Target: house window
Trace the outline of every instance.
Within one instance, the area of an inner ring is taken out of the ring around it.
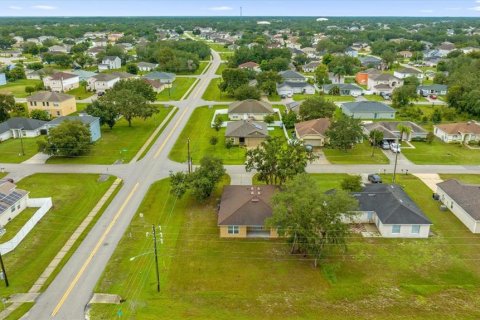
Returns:
[[[11,212],[14,212],[15,210],[15,206],[11,207]]]
[[[420,225],[412,225],[411,233],[414,234],[419,234],[420,232]]]
[[[392,234],[399,234],[400,232],[401,226],[399,225],[393,225],[392,228]]]
[[[228,234],[239,234],[239,226],[228,226]]]
[[[58,111],[56,112],[57,116],[60,116],[61,115],[60,111]]]
[[[450,208],[453,209],[454,203],[453,205],[453,201],[452,200]]]

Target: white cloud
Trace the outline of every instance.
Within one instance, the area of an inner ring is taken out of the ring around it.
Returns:
[[[42,10],[53,10],[57,9],[57,7],[48,5],[34,5],[36,6],[32,6],[32,8]]]
[[[229,11],[233,10],[233,8],[228,6],[217,6],[213,7],[210,7],[209,10],[214,11]]]
[[[8,7],[8,8],[12,10],[21,10],[24,8],[22,7],[13,5]]]
[[[475,7],[469,9],[475,11],[480,11],[480,6],[477,6]]]

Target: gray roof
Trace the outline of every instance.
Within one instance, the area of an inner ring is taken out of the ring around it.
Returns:
[[[228,137],[235,137],[264,138],[268,136],[268,132],[267,125],[262,122],[254,122],[246,120],[242,120],[238,121],[232,121],[227,123],[226,131],[225,136]]]
[[[16,185],[7,180],[0,180],[0,214],[4,212],[18,201],[28,194],[28,192],[20,189],[16,189]]]
[[[143,67],[154,68],[158,65],[157,64],[146,62],[140,62],[136,65],[139,67]]]
[[[393,184],[367,184],[361,192],[356,192],[351,194],[359,201],[359,207],[360,211],[374,211],[377,215],[380,221],[384,224],[432,224],[430,220],[426,217],[422,211],[413,201],[399,185]]]
[[[430,85],[422,85],[418,86],[418,90],[432,90],[441,92],[442,91],[446,91],[448,90],[448,86],[447,85],[437,84],[434,84]]]
[[[78,76],[79,76],[80,80],[85,80],[94,76],[98,74],[97,73],[89,71],[83,70],[74,70],[72,73]]]
[[[412,68],[406,67],[402,69],[397,71],[397,72],[407,74],[420,74],[423,72],[419,70]]]
[[[354,102],[344,103],[343,102],[342,107],[348,110],[352,113],[360,113],[381,112],[391,112],[395,113],[397,111],[391,107],[383,103],[374,101],[361,101],[359,102]]]
[[[363,91],[363,88],[360,87],[354,84],[349,83],[345,83],[343,84],[329,84],[323,85],[324,92],[325,91],[330,91],[332,88],[337,87],[341,90],[358,90]]]
[[[278,73],[286,80],[291,79],[302,80],[306,79],[306,77],[299,73],[291,70],[286,70]]]
[[[230,104],[228,109],[228,113],[240,113],[257,114],[274,113],[272,106],[268,102],[251,99],[246,100],[234,102]]]
[[[27,118],[19,117],[13,117],[1,123],[0,124],[0,134],[1,134],[8,131],[12,129],[18,129],[22,128],[27,131],[36,130],[40,128],[46,124],[47,122],[45,121]]]
[[[278,89],[279,88],[288,87],[295,87],[302,88],[309,87],[313,87],[312,85],[307,82],[296,82],[286,81],[280,84],[277,84]]]
[[[115,61],[117,59],[121,59],[117,56],[106,56],[101,60],[104,61]]]
[[[120,78],[119,76],[111,74],[103,73],[101,73],[91,77],[97,80],[95,81],[110,81],[114,79]]]
[[[173,81],[174,80],[176,75],[172,73],[171,73],[155,71],[150,73],[149,73],[144,76],[145,78],[153,80],[169,80]]]
[[[99,118],[88,115],[83,115],[81,116],[64,116],[56,118],[48,123],[48,125],[52,125],[53,126],[58,125],[64,122],[65,121],[79,121],[86,125],[88,125],[98,120],[99,120]]]
[[[27,101],[35,101],[56,102],[62,102],[70,99],[75,98],[74,96],[62,93],[53,92],[47,91],[39,91],[41,92],[37,92],[26,98]]]
[[[371,56],[366,56],[364,57],[359,57],[359,61],[360,60],[362,64],[373,64],[380,63],[382,59]]]
[[[390,74],[386,73],[382,73],[377,75],[373,74],[370,75],[370,78],[376,81],[383,81],[398,80],[402,80]]]
[[[464,209],[464,211],[474,219],[480,222],[480,185],[471,185],[463,184],[456,180],[452,179],[436,184],[440,188],[462,208]]]

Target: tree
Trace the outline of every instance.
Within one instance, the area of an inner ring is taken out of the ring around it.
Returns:
[[[249,84],[245,84],[235,89],[234,94],[235,99],[237,100],[241,100],[252,99],[259,100],[261,96],[261,95],[260,91],[255,87],[247,85]]]
[[[181,171],[174,173],[175,172],[170,172],[170,177],[171,193],[175,195],[176,197],[180,198],[185,194],[189,187],[188,184],[189,177],[188,173],[187,173]]]
[[[222,73],[222,81],[219,85],[219,89],[224,92],[225,92],[229,95],[233,96],[236,89],[244,85],[248,85],[249,79],[248,74],[245,70],[241,69],[230,69],[226,68]]]
[[[384,136],[384,134],[382,131],[375,129],[371,131],[370,132],[369,137],[372,144],[372,158],[374,155],[375,149],[378,145],[379,142],[383,140]]]
[[[209,141],[211,145],[215,147],[215,146],[218,142],[218,137],[216,136],[211,136]]]
[[[31,95],[31,93],[35,92],[35,87],[33,86],[26,86],[25,88],[25,92],[30,95]]]
[[[393,51],[389,50],[387,50],[383,52],[381,56],[383,62],[386,64],[388,70],[389,69],[390,69],[395,61],[396,61],[396,55]]]
[[[138,66],[136,64],[132,63],[128,63],[126,66],[126,72],[130,73],[131,74],[136,74],[134,75],[138,74],[139,70]]]
[[[300,118],[304,121],[321,118],[331,118],[333,115],[337,107],[333,102],[327,100],[322,96],[315,96],[307,98],[300,106],[299,113]]]
[[[307,152],[304,146],[300,144],[286,144],[278,137],[273,137],[266,140],[259,146],[253,149],[247,151],[246,169],[248,172],[255,170],[258,174],[258,179],[268,184],[282,184],[296,175],[305,172],[307,164],[316,158],[311,152]]]
[[[358,192],[362,191],[362,183],[361,176],[359,175],[349,175],[343,179],[341,183],[341,186],[342,190],[349,192]]]
[[[276,93],[276,84],[282,82],[282,77],[275,71],[265,71],[257,74],[256,79],[257,80],[258,88],[263,91],[266,95],[270,96]]]
[[[80,121],[64,121],[63,123],[49,130],[49,134],[45,141],[41,141],[39,144],[40,151],[50,155],[69,157],[81,156],[87,154],[91,148],[91,134],[89,129]]]
[[[426,138],[426,143],[431,144],[434,140],[435,136],[433,132],[428,132]]]
[[[265,116],[263,121],[267,124],[272,124],[274,122],[275,118],[273,114],[270,114]]]
[[[328,93],[329,95],[338,96],[340,95],[340,90],[339,86],[335,85],[328,91]]]
[[[10,115],[14,117],[28,117],[29,115],[28,109],[26,105],[20,103],[16,103],[14,109],[10,111]]]
[[[30,113],[30,117],[33,119],[41,120],[45,121],[49,121],[51,117],[50,116],[49,112],[47,110],[33,109]]]
[[[109,103],[102,103],[103,99],[101,100],[96,100],[91,104],[86,107],[85,112],[90,115],[100,118],[100,125],[107,125],[112,130],[119,116],[119,113],[113,104]]]
[[[213,127],[215,130],[215,131],[219,132],[222,127],[224,121],[222,120],[220,116],[217,116],[214,121]]]
[[[315,83],[320,86],[321,86],[330,82],[329,79],[328,68],[325,64],[321,64],[315,69],[314,73],[315,79]]]
[[[415,100],[418,99],[418,95],[416,91],[416,87],[411,85],[405,85],[394,89],[392,97],[392,106],[396,108],[400,108],[408,106],[410,104],[411,100]]]
[[[329,139],[329,144],[332,148],[337,149],[344,150],[345,152],[349,149],[353,148],[354,144],[359,142],[363,137],[362,129],[360,125],[360,121],[351,117],[342,114],[338,119],[331,124],[329,129],[327,130],[326,135]]]
[[[15,107],[15,100],[13,95],[5,94],[0,94],[0,123],[5,121],[5,120],[9,119],[10,115],[9,114]]]
[[[358,208],[358,201],[344,191],[339,191],[329,194],[325,194],[320,191],[315,180],[307,174],[301,174],[289,181],[282,192],[275,193],[272,200],[273,208],[273,216],[266,221],[267,226],[277,228],[279,235],[285,236],[292,245],[291,254],[301,253],[311,255],[314,259],[314,264],[316,268],[318,259],[328,254],[330,250],[339,247],[344,250],[346,249],[346,240],[349,233],[349,226],[344,220],[352,219],[356,214],[355,212]]]
[[[421,84],[420,83],[419,79],[415,76],[409,76],[404,79],[404,85],[417,87]]]
[[[431,116],[431,121],[435,124],[437,124],[441,122],[442,120],[442,113],[440,109],[436,108],[435,108]]]
[[[261,70],[264,71],[274,71],[279,72],[285,70],[287,70],[290,62],[288,59],[279,57],[277,57],[270,60],[265,60],[260,63]]]
[[[282,120],[285,127],[285,128],[290,129],[294,128],[295,124],[297,121],[297,115],[295,112],[291,111],[289,112],[283,112],[282,115]]]
[[[23,67],[19,66],[15,66],[15,67],[6,73],[7,78],[11,81],[17,81],[15,80],[25,79],[26,77],[25,71]]]
[[[156,94],[151,85],[150,85],[141,79],[129,79],[127,80],[123,80],[116,83],[113,88],[115,90],[119,90],[126,89],[139,94],[149,102],[154,102],[156,99]]]
[[[433,83],[438,84],[447,84],[448,78],[446,74],[442,72],[437,72],[434,77],[433,79]]]
[[[400,142],[403,141],[403,138],[406,133],[407,137],[409,136],[412,131],[412,128],[409,126],[401,124],[400,123],[397,127],[400,133]]]

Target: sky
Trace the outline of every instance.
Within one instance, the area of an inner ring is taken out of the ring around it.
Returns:
[[[240,7],[243,7],[243,16],[314,16],[318,17],[329,16],[418,16],[433,17],[437,16],[464,17],[480,17],[480,0],[321,0],[197,0],[61,0],[0,0],[0,17],[11,16],[240,16]]]

